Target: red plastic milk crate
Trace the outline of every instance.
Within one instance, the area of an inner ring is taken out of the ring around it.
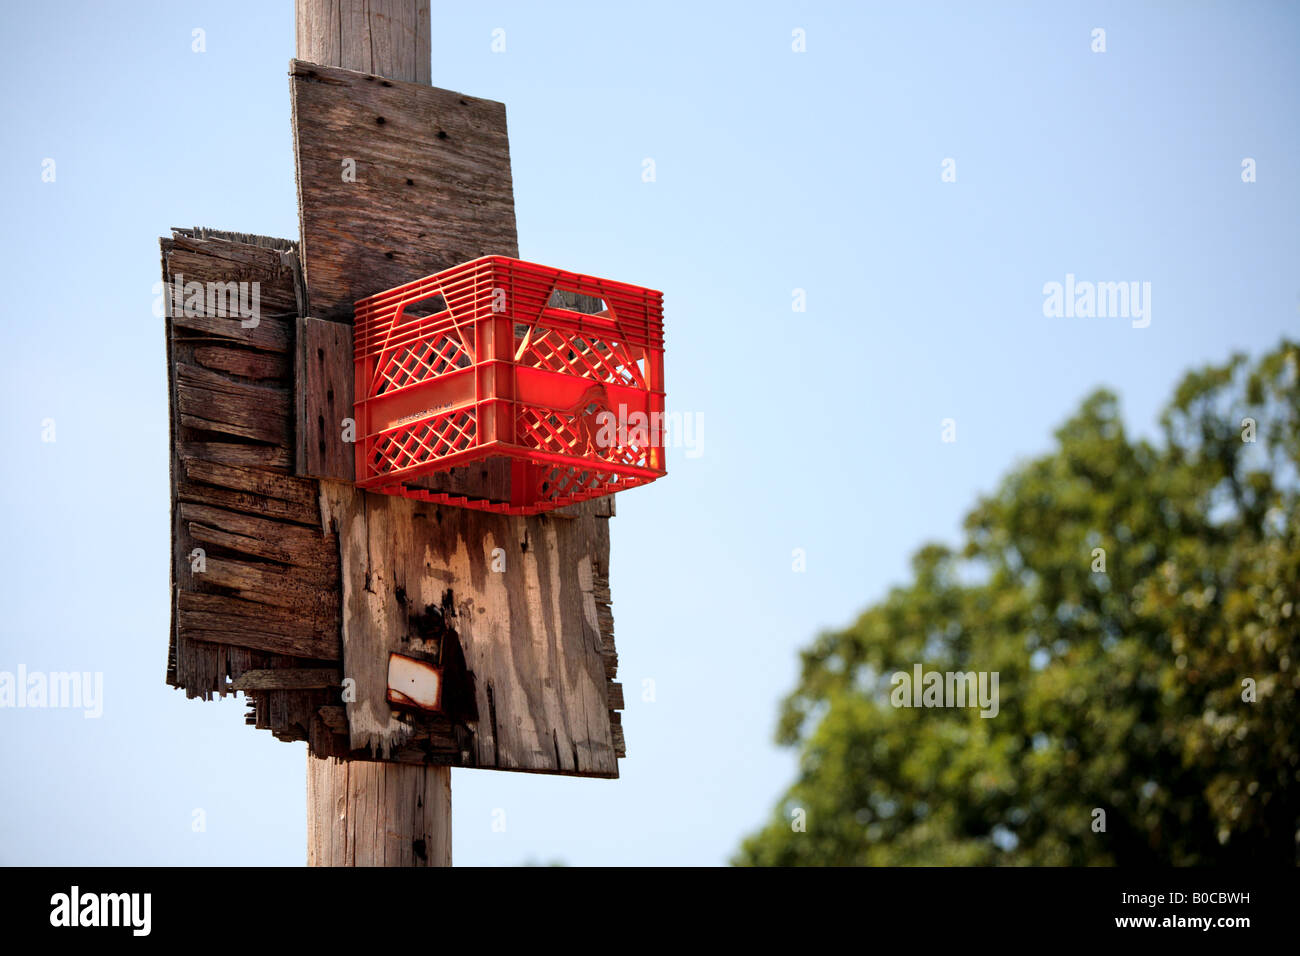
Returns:
[[[530,515],[644,484],[665,474],[662,425],[664,411],[662,293],[500,256],[487,256],[358,301],[354,333],[357,484],[372,491],[514,515]],[[551,304],[556,291],[603,299],[604,310],[592,315]]]

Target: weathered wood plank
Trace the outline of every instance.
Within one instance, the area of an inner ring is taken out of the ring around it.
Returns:
[[[233,534],[192,521],[187,526],[191,539],[200,544],[220,548],[246,556],[263,558],[283,564],[291,564],[294,558],[292,551],[274,543],[274,539],[259,538]]]
[[[310,527],[318,527],[320,517],[297,503],[261,496],[256,493],[237,491],[187,480],[178,487],[178,501],[205,504],[229,510],[261,515]],[[187,460],[181,466],[187,471],[194,463]]]
[[[341,672],[333,669],[276,668],[270,669],[251,670],[244,673],[232,683],[233,688],[238,691],[323,689],[339,686],[342,678]]]
[[[282,608],[307,615],[321,628],[332,623],[329,616],[337,612],[339,603],[332,589],[337,585],[333,576],[325,573],[315,574],[298,569],[288,569],[271,563],[253,562],[209,556],[203,578],[206,584],[234,592],[237,596],[259,604]]]
[[[177,406],[183,424],[193,428],[238,436],[276,446],[288,444],[291,428],[289,393],[287,388],[236,381],[226,375],[196,366],[178,363],[174,368]]]
[[[172,237],[161,240],[164,277],[164,301],[172,332],[274,352],[286,352],[293,341],[292,317],[302,313],[303,293],[296,245],[290,241],[197,229],[187,230],[174,229]],[[239,317],[208,314],[214,304],[206,298],[207,284],[233,282],[257,283],[259,308],[255,323],[245,326]],[[196,309],[192,303],[186,308],[193,282],[198,284],[206,293]]]
[[[443,90],[295,60],[290,65],[293,124],[304,266],[312,316],[351,324],[355,300],[488,253],[518,256],[505,107],[500,103]],[[345,160],[355,162],[355,181],[345,181]]]
[[[263,316],[255,328],[243,328],[237,318],[199,315],[176,315],[173,319],[174,328],[205,335],[216,341],[228,340],[248,347],[276,352],[288,352],[292,342],[292,329],[286,316]]]
[[[196,459],[228,465],[259,468],[284,472],[290,469],[293,465],[291,450],[285,447],[249,443],[184,441],[179,445],[178,453],[181,458]]]
[[[199,346],[194,349],[194,360],[205,368],[259,380],[268,379],[282,381],[287,378],[288,369],[285,355],[232,347],[210,346]]]
[[[318,492],[315,482],[260,469],[220,464],[196,459],[185,461],[186,475],[190,480],[233,490],[249,492],[263,497],[276,499],[309,509],[316,505]]]
[[[223,508],[301,524],[311,527],[319,527],[320,519],[319,507],[314,495],[314,483],[275,472],[226,465],[194,459],[182,459],[178,464],[183,481],[177,487],[178,500]]]
[[[172,238],[162,240],[167,286],[174,290],[178,279],[183,285],[191,281],[206,282],[259,282],[259,301],[263,323],[269,317],[281,317],[280,327],[292,329],[284,324],[283,319],[305,314],[297,245],[294,241],[206,229],[173,229]],[[232,326],[222,325],[233,339],[256,334],[262,324],[244,330],[236,320]],[[172,302],[172,318],[183,318],[182,303]]]
[[[178,506],[181,520],[196,534],[195,529],[202,529],[201,533],[222,536],[231,542],[223,546],[239,552],[305,568],[330,569],[337,575],[337,538],[331,534],[322,535],[319,531],[196,503],[181,501]]]
[[[305,644],[320,642],[328,644],[327,653],[322,657],[313,646],[311,654],[277,650],[273,652],[310,660],[339,660],[338,634],[328,606],[313,613],[313,602],[307,602],[305,607],[285,603],[271,604],[231,594],[182,591],[178,596],[178,606],[181,612],[189,617],[196,630],[217,630],[227,627],[253,625],[283,633],[289,641]],[[234,645],[235,641],[218,641]]]
[[[355,477],[355,445],[344,439],[344,420],[354,416],[353,398],[354,376],[351,325],[305,317],[298,319],[295,375],[296,437],[296,471],[298,475],[352,481]]]
[[[341,483],[323,482],[324,507],[340,538],[346,671],[356,683],[356,701],[347,704],[353,746],[391,758],[420,735],[419,721],[393,712],[385,700],[388,655],[391,651],[438,653],[454,638],[473,677],[476,720],[466,722],[472,735],[458,765],[610,777],[618,772],[609,714],[608,669],[600,632],[596,581],[607,573],[600,558],[608,549],[608,522],[591,516],[559,521],[545,516],[517,519],[419,503],[399,497],[369,495]],[[491,570],[496,547],[504,552],[504,571]]]
[[[310,607],[283,607],[222,595],[180,591],[178,595],[178,626],[180,634],[191,639],[213,644],[235,645],[308,660],[332,661],[341,659],[341,648],[337,632],[330,629],[337,619],[337,609],[325,608],[312,615]]]

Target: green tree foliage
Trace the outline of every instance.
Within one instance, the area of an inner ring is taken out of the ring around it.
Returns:
[[[1053,452],[1018,467],[967,515],[963,550],[928,544],[913,559],[914,576],[843,631],[823,634],[802,655],[802,678],[781,709],[778,740],[800,750],[800,772],[766,826],[744,842],[734,862],[752,865],[1139,864],[1296,863],[1300,823],[1300,495],[1300,346],[1287,342],[1253,365],[1243,355],[1185,376],[1161,420],[1163,439],[1157,444],[1127,438],[1114,394],[1098,390],[1059,431]],[[1000,712],[982,719],[977,708],[896,708],[890,704],[891,675],[919,663],[928,671],[999,671]],[[1105,832],[1094,831],[1097,808],[1105,810]],[[1258,423],[1254,442],[1247,441],[1246,417]],[[1105,572],[1095,571],[1099,547],[1105,551]]]

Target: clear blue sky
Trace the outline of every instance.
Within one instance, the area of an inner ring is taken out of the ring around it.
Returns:
[[[1117,388],[1132,428],[1147,434],[1180,372],[1240,348],[1257,354],[1300,327],[1300,76],[1298,7],[1279,3],[537,4],[434,4],[434,84],[507,103],[521,251],[529,259],[665,290],[669,408],[703,416],[703,456],[669,455],[669,478],[621,497],[613,531],[613,591],[629,753],[617,783],[462,770],[452,773],[457,863],[721,863],[767,814],[795,767],[771,742],[778,700],[796,678],[796,652],[821,629],[842,626],[904,576],[911,551],[929,539],[956,541],[962,513],[1018,459],[1047,450],[1053,429],[1096,384]],[[243,726],[243,701],[200,704],[163,685],[168,623],[167,406],[162,322],[151,314],[159,238],[173,225],[200,225],[293,238],[297,231],[286,65],[293,52],[292,3],[10,4],[0,15],[4,297],[0,488],[0,669],[104,671],[105,714],[0,709],[0,862],[298,864],[304,860],[304,750]],[[1044,318],[1043,286],[1070,273],[1085,281],[1150,281],[1152,320]],[[940,442],[941,419],[957,420],[957,442]],[[1256,159],[1258,182],[1241,182],[1244,157]],[[1106,29],[1106,53],[1091,52],[1093,28]],[[806,549],[807,572],[792,572],[792,549]],[[206,53],[191,52],[193,28],[206,30]],[[957,182],[941,183],[943,159],[955,159]],[[791,311],[793,289],[806,289],[807,312]],[[492,832],[493,809],[506,809],[507,832]],[[506,52],[490,51],[495,27],[506,29]],[[191,832],[193,809],[206,811],[207,832]],[[42,159],[56,160],[56,181],[41,182]],[[44,418],[56,420],[56,442],[40,441]],[[806,53],[791,51],[793,29],[806,30]],[[644,158],[656,160],[657,182],[642,182]],[[655,681],[656,701],[641,701],[643,680]]]

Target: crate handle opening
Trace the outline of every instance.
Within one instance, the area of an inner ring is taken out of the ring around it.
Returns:
[[[586,315],[608,315],[608,306],[601,297],[595,296],[556,286],[552,291],[547,303],[547,308],[560,309]]]
[[[449,307],[441,294],[436,294],[405,303],[402,308],[401,312],[403,316],[415,318],[427,318],[448,311]]]

